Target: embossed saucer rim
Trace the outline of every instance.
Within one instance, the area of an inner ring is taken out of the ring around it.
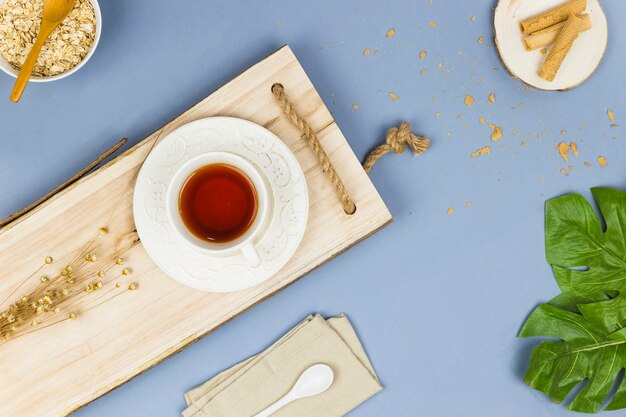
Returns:
[[[246,120],[229,117],[212,117],[193,121],[172,131],[157,144],[147,158],[138,175],[133,208],[137,229],[145,249],[157,265],[174,279],[190,287],[211,292],[231,292],[251,287],[271,277],[287,263],[300,244],[308,221],[309,201],[305,176],[295,156],[285,143],[270,131],[259,125]],[[247,267],[240,256],[212,256],[189,250],[168,231],[172,226],[161,218],[162,204],[158,202],[149,207],[147,203],[152,188],[165,188],[177,166],[194,156],[211,151],[221,151],[232,152],[247,159],[258,167],[266,177],[274,202],[273,212],[265,234],[261,239],[261,245],[267,250],[260,268]],[[169,161],[168,146],[178,155]],[[286,183],[282,184],[280,178],[286,178]],[[220,146],[213,147],[208,143],[215,143]],[[223,139],[227,133],[228,140]]]

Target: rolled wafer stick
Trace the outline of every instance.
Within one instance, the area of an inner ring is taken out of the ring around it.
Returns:
[[[547,46],[554,42],[559,32],[565,24],[565,22],[561,22],[536,32],[524,38],[524,43],[527,50],[533,50]],[[592,22],[590,16],[587,14],[579,15],[583,21],[583,25],[579,31],[582,32],[592,29]]]
[[[540,77],[549,81],[553,81],[562,63],[578,36],[584,20],[576,15],[571,15],[567,20],[562,28],[558,33],[553,47],[538,73]]]
[[[568,19],[570,15],[578,14],[584,11],[587,5],[587,0],[570,0],[565,3],[536,16],[524,20],[520,22],[520,27],[523,34],[528,35],[532,33],[543,29]]]

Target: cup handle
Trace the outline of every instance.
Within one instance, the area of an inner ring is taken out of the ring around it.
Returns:
[[[252,268],[253,267],[257,267],[261,265],[261,260],[257,250],[251,243],[246,243],[241,249],[244,256]]]

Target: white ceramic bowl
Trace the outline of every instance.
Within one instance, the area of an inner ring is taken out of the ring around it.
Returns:
[[[52,76],[43,76],[31,75],[29,82],[48,82],[58,80],[67,77],[80,69],[92,56],[98,44],[100,38],[102,26],[102,19],[101,12],[99,7],[98,0],[89,0],[93,6],[95,14],[96,24],[96,31],[94,39],[90,49],[85,57],[73,68],[60,74]],[[19,71],[14,68],[5,58],[0,55],[0,70],[15,78],[17,78]],[[5,0],[0,0],[0,4],[4,3]]]

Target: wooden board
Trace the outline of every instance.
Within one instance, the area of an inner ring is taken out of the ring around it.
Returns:
[[[126,292],[81,314],[78,320],[69,320],[0,344],[0,415],[37,417],[66,415],[113,389],[212,331],[221,325],[292,283],[307,273],[378,230],[391,221],[391,216],[318,94],[290,49],[283,47],[105,166],[74,184],[33,211],[0,230],[0,302],[4,299],[51,254],[55,259],[54,266],[60,266],[89,242],[100,227],[107,224],[110,236],[118,242],[132,271],[132,279],[140,285],[139,291]],[[133,239],[132,196],[135,176],[152,145],[175,128],[197,119],[215,115],[234,116],[250,120],[266,127],[286,142],[295,154],[305,173],[311,199],[309,221],[303,242],[291,261],[271,279],[248,290],[225,294],[209,294],[182,286],[159,270],[145,252],[140,242]],[[274,82],[282,83],[298,109],[318,133],[321,141],[357,205],[357,212],[350,217],[343,212],[331,184],[317,163],[314,155],[297,131],[281,113],[270,91]]]

